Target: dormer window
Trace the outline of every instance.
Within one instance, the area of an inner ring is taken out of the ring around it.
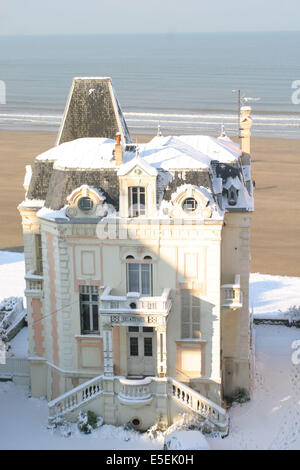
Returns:
[[[189,197],[184,200],[182,204],[183,210],[188,213],[190,213],[196,211],[198,204],[195,198]]]
[[[93,207],[93,202],[91,198],[89,197],[81,197],[78,202],[78,206],[81,210],[86,211],[88,211],[92,209]]]
[[[133,187],[129,187],[128,190],[128,211],[129,217],[138,217],[146,214],[145,205],[145,187],[135,186]]]
[[[234,186],[230,186],[230,188],[228,190],[228,204],[233,206],[237,204],[238,195],[238,191]]]

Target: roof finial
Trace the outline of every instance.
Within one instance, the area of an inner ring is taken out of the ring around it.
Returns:
[[[225,128],[224,121],[222,121],[221,129],[221,133],[220,137],[222,138],[227,137],[225,130]]]
[[[162,136],[161,130],[160,121],[158,121],[157,136],[160,137]]]
[[[136,154],[135,158],[139,158],[139,148],[137,140],[137,137],[136,140]]]

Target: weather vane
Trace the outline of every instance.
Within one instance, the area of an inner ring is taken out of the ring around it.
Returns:
[[[237,112],[238,120],[238,137],[241,138],[240,129],[240,121],[241,111],[241,107],[245,105],[246,103],[254,101],[258,101],[262,98],[256,97],[248,97],[244,95],[246,94],[241,95],[241,90],[239,89],[233,89],[232,92],[238,94],[238,108]]]

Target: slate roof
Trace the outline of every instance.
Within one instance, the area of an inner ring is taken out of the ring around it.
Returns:
[[[118,211],[119,201],[119,188],[118,175],[125,174],[137,163],[146,168],[147,172],[157,176],[157,203],[160,204],[162,200],[168,202],[178,187],[189,184],[194,186],[207,188],[212,194],[216,194],[227,187],[226,182],[234,180],[240,184],[240,192],[247,191],[243,182],[246,178],[242,167],[241,154],[239,147],[228,139],[222,140],[206,136],[185,136],[156,137],[146,144],[139,144],[139,154],[137,158],[135,151],[126,152],[124,147],[123,162],[122,166],[116,166],[114,156],[115,140],[107,138],[81,138],[56,146],[37,157],[33,174],[26,199],[45,199],[45,207],[54,210],[59,210],[67,204],[67,196],[75,189],[85,184],[100,189],[105,195],[107,203],[112,204]],[[247,198],[242,196],[243,205],[248,205]]]
[[[81,78],[74,78],[72,84],[62,121],[57,140],[57,145],[66,142],[83,137],[104,137],[114,139],[117,132],[121,133],[123,143],[131,143],[131,138],[119,103],[109,77],[83,77]]]

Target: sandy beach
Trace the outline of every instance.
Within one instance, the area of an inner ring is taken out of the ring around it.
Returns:
[[[252,219],[251,252],[251,272],[256,272],[294,276],[300,276],[300,210],[299,206],[300,196],[300,140],[292,139],[273,139],[254,137],[251,142],[252,148],[252,176],[256,183],[255,196],[255,212]],[[55,144],[56,133],[21,131],[2,131],[0,133],[0,167],[1,183],[0,188],[1,210],[0,249],[22,247],[23,243],[20,217],[16,207],[24,198],[23,182],[26,164],[33,164],[36,156]],[[148,141],[152,136],[138,135],[138,142]]]

